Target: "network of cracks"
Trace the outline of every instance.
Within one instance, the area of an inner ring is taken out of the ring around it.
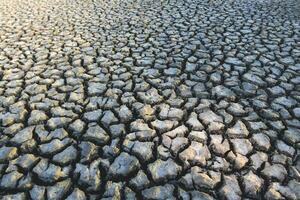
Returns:
[[[66,199],[70,200],[101,199],[164,199],[201,200],[224,199],[232,200],[247,199],[300,199],[300,13],[300,2],[296,0],[192,0],[144,0],[50,0],[0,0],[0,199]]]

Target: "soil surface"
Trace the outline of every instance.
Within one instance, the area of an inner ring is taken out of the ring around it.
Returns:
[[[159,199],[205,200],[220,199],[236,200],[243,199],[300,199],[300,0],[294,0],[168,0],[0,0],[0,199],[56,199],[80,200],[91,199]]]

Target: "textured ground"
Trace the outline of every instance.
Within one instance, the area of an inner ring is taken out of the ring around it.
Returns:
[[[251,0],[171,1],[49,0],[0,0],[0,199],[171,199],[300,199],[300,0]]]

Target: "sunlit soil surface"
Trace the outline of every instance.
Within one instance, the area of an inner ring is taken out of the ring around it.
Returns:
[[[56,0],[0,0],[0,199],[52,199],[82,200],[87,199],[204,199],[226,199],[230,200],[249,199],[300,199],[300,121],[300,0],[223,0],[166,1]]]

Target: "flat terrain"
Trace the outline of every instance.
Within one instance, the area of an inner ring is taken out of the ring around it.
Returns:
[[[160,199],[206,200],[219,199],[237,200],[242,199],[300,199],[300,0],[294,0],[168,0],[119,0],[0,0],[0,199],[12,200],[33,199],[66,199],[70,200],[99,199]]]

